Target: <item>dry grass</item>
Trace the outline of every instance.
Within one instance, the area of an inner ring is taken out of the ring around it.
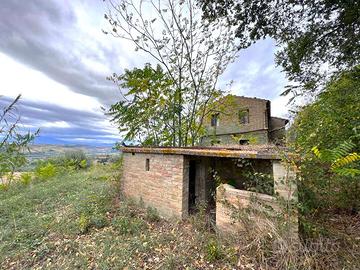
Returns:
[[[57,177],[47,181],[34,182],[28,186],[14,185],[7,191],[0,192],[0,269],[184,269],[360,269],[359,236],[359,217],[352,217],[341,223],[342,216],[333,216],[329,223],[330,228],[342,233],[338,234],[329,233],[327,237],[306,242],[290,241],[272,220],[264,220],[266,226],[257,227],[250,224],[247,232],[231,237],[217,235],[203,210],[184,221],[167,221],[160,219],[154,210],[144,208],[130,201],[120,200],[117,188],[118,182],[115,173],[108,168],[101,166],[90,170]]]

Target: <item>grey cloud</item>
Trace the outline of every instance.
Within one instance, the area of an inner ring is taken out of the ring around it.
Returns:
[[[42,72],[54,80],[69,87],[72,91],[98,98],[103,103],[108,105],[119,98],[115,86],[110,82],[105,79],[106,75],[111,75],[91,70],[86,65],[82,63],[82,59],[89,58],[101,61],[115,71],[120,68],[116,62],[117,57],[116,52],[106,48],[99,42],[92,39],[91,36],[82,37],[83,33],[76,28],[77,19],[69,4],[45,0],[38,0],[34,1],[6,1],[1,3],[0,14],[0,50],[18,60]],[[95,44],[96,49],[87,47],[86,42],[81,43],[82,38],[87,39]],[[100,0],[97,4],[102,5]],[[100,12],[98,16],[103,16]]]
[[[113,132],[107,130],[98,125],[107,118],[100,113],[88,112],[56,106],[51,104],[21,100],[16,106],[17,111],[21,116],[21,124],[28,126],[33,126],[32,131],[40,127],[42,137],[53,138],[58,140],[67,139],[70,141],[79,138],[83,138],[100,140],[108,138],[111,141],[116,141]],[[43,122],[52,123],[59,121],[64,121],[70,124],[70,127],[66,127],[62,128],[58,127],[43,127],[41,126]],[[4,107],[12,101],[10,98],[2,97],[0,100],[0,108]]]
[[[243,95],[263,97],[270,100],[278,96],[286,81],[284,76],[281,72],[280,68],[276,68],[274,59],[275,45],[273,41],[269,39],[260,41],[243,51],[241,51],[239,57],[236,62],[229,66],[225,73],[222,76],[222,82],[228,82],[233,79],[235,87],[237,84],[244,85],[243,89],[238,89],[234,88],[235,92],[241,90]],[[255,66],[257,69],[255,73],[250,69]],[[269,73],[267,68],[273,68]]]

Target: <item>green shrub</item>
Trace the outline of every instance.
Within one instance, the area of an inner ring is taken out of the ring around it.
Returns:
[[[80,233],[83,234],[87,233],[90,228],[93,227],[97,228],[98,229],[102,228],[108,225],[108,220],[107,220],[105,215],[101,213],[81,213],[78,222],[78,228]]]
[[[55,176],[57,172],[57,169],[55,165],[50,162],[39,162],[38,166],[35,169],[35,175],[40,179],[44,179],[42,180],[48,179]]]
[[[91,225],[90,218],[86,215],[83,213],[82,213],[79,218],[78,223],[78,225],[80,233],[86,233],[89,229]]]
[[[105,227],[109,224],[109,223],[105,215],[103,214],[96,214],[91,217],[91,225],[98,229]]]
[[[67,167],[71,167],[75,170],[78,170],[87,168],[90,166],[90,162],[87,157],[85,153],[83,151],[79,150],[80,151],[71,151],[65,152],[65,154],[63,158],[64,165]]]
[[[147,220],[149,220],[151,222],[156,222],[160,221],[160,217],[157,210],[156,209],[152,207],[148,207],[147,209],[146,216]]]
[[[20,177],[20,182],[25,185],[31,184],[30,183],[32,179],[32,174],[28,173],[22,173]]]
[[[146,229],[146,225],[144,221],[142,219],[135,217],[117,216],[119,217],[114,218],[112,222],[112,224],[120,234],[129,234],[133,235],[135,234],[139,234],[141,231]]]
[[[223,250],[217,240],[212,239],[207,243],[206,248],[206,256],[209,261],[213,262],[217,260],[222,259],[224,256]]]
[[[57,158],[48,159],[47,162],[54,164],[58,169],[66,172],[71,171],[75,171],[88,168],[90,165],[90,161],[87,157],[83,151],[70,151],[65,153],[63,156],[55,157]]]
[[[123,160],[123,156],[121,155],[122,156],[111,157],[110,161],[112,165],[112,168],[115,170],[120,170],[122,168]]]
[[[8,190],[9,186],[9,184],[5,183],[0,183],[0,191],[4,191]]]

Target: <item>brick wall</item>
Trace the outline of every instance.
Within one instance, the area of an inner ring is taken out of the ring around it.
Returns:
[[[216,139],[220,141],[219,144],[222,145],[239,145],[239,142],[234,139],[232,135],[234,135],[242,139],[249,140],[250,144],[267,144],[269,141],[268,131],[266,130],[262,130],[264,131],[258,131],[250,132],[242,134],[238,133],[234,134],[218,135],[217,134]],[[212,141],[214,138],[214,136],[206,136],[201,139],[201,145],[208,146],[210,146]]]
[[[233,220],[231,218],[231,207],[239,208],[240,207],[245,208],[249,205],[252,193],[254,196],[255,193],[247,191],[236,189],[228,185],[221,185],[217,188],[216,197],[216,224],[219,229],[223,231],[233,231],[241,229],[241,223],[233,224]],[[288,202],[292,200],[297,200],[295,195],[296,193],[295,172],[285,164],[279,161],[273,161],[272,165],[273,169],[274,185],[274,190],[277,194]],[[256,194],[257,199],[270,205],[276,210],[279,207],[274,197],[264,194]],[[297,236],[298,228],[298,219],[296,211],[295,211],[290,218],[290,231],[292,235]],[[261,222],[261,220],[254,218],[257,222]],[[227,204],[231,204],[230,208]]]
[[[133,153],[124,153],[124,168],[121,186],[124,195],[138,200],[142,199],[146,206],[154,207],[158,210],[160,215],[166,217],[176,217],[181,218],[187,216],[188,172],[187,174],[188,166],[182,155],[170,155]],[[146,171],[146,159],[149,159],[149,171]]]
[[[237,222],[235,223],[231,217],[232,211],[232,207],[235,207],[236,209],[249,207],[252,196],[256,196],[256,200],[258,200],[265,204],[270,206],[275,209],[279,208],[278,207],[274,197],[265,194],[261,194],[243,190],[236,189],[230,185],[225,184],[218,186],[216,193],[216,225],[219,230],[226,232],[243,231],[244,229],[241,223]],[[257,222],[261,222],[261,220],[254,218]],[[231,207],[228,206],[231,205]]]
[[[222,134],[233,133],[246,132],[263,129],[268,129],[268,122],[269,112],[267,112],[267,101],[262,99],[239,97],[233,96],[233,99],[227,109],[224,113],[220,113],[219,118],[219,124],[216,128],[216,134]],[[240,124],[239,115],[239,109],[249,109],[249,124]],[[204,125],[207,130],[209,135],[214,134],[214,127],[211,126],[210,118],[205,120]]]

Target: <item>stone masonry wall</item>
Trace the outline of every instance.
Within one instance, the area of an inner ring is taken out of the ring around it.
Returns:
[[[150,206],[156,208],[161,216],[168,217],[174,217],[181,218],[187,215],[187,200],[188,178],[186,177],[187,166],[182,155],[169,155],[133,153],[124,153],[123,174],[121,188],[125,196],[133,198],[139,201],[140,199],[144,202],[146,206]],[[146,170],[146,159],[149,159],[149,171]]]

